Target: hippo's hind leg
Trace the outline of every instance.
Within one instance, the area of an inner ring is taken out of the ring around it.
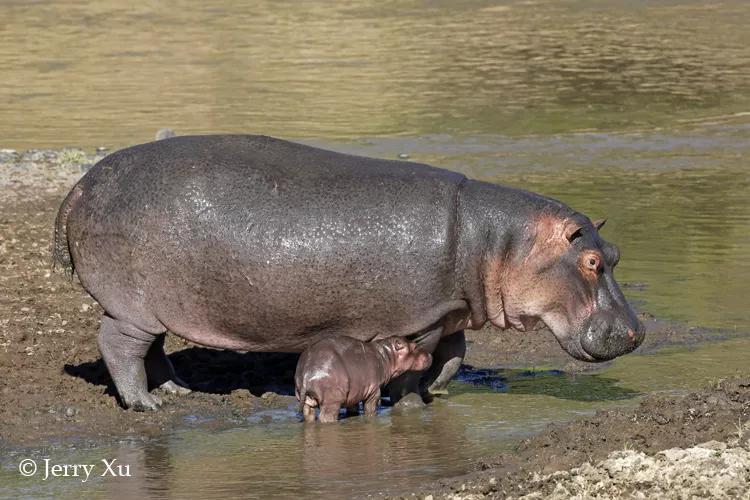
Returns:
[[[157,387],[171,394],[185,395],[191,392],[186,383],[177,376],[171,362],[168,358],[164,350],[164,343],[166,334],[159,334],[149,348],[145,357],[145,366],[149,387]]]
[[[447,386],[450,381],[458,372],[461,364],[465,356],[466,348],[465,335],[463,331],[459,331],[442,338],[439,343],[433,354],[433,362],[423,381],[429,395],[434,396],[448,394]]]
[[[159,335],[141,330],[133,325],[105,315],[102,320],[98,338],[98,344],[102,357],[113,380],[124,406],[138,411],[157,410],[162,403],[159,397],[149,394],[144,360],[151,346]]]
[[[302,404],[302,409],[303,417],[305,422],[314,422],[316,418],[315,409],[318,405],[318,402],[314,399],[307,395],[304,395],[304,400]]]

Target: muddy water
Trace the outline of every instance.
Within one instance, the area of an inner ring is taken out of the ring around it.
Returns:
[[[180,132],[264,132],[344,151],[391,158],[401,155],[461,171],[475,177],[534,190],[560,199],[594,218],[608,217],[603,235],[620,246],[624,257],[616,272],[630,299],[642,310],[692,326],[715,327],[740,337],[690,350],[677,348],[649,356],[628,355],[599,373],[572,376],[561,372],[504,370],[467,373],[451,387],[452,395],[424,410],[399,416],[386,409],[372,422],[352,418],[334,426],[302,427],[293,409],[239,418],[235,429],[214,433],[199,415],[185,422],[185,430],[146,443],[136,439],[105,447],[52,446],[30,452],[60,463],[94,463],[113,458],[130,465],[133,478],[32,480],[19,477],[14,467],[22,455],[4,455],[0,469],[0,494],[79,496],[80,491],[103,498],[118,493],[203,498],[225,496],[264,497],[305,493],[349,496],[412,486],[465,471],[472,459],[504,449],[552,421],[566,420],[611,405],[632,404],[642,393],[688,389],[714,378],[748,370],[750,318],[747,293],[750,280],[750,101],[750,8],[743,2],[650,2],[648,6],[609,1],[606,9],[594,1],[405,3],[355,2],[337,8],[307,1],[304,7],[268,2],[241,7],[225,2],[148,3],[126,7],[108,2],[6,3],[0,33],[0,60],[6,69],[0,81],[2,147],[124,145],[149,139],[157,128],[170,125]]]

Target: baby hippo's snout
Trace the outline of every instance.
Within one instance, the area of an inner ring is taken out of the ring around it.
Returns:
[[[337,420],[341,408],[358,408],[359,403],[364,401],[365,414],[374,415],[380,398],[380,388],[394,378],[408,371],[423,371],[430,367],[432,360],[431,354],[421,351],[415,343],[396,337],[369,342],[364,342],[348,337],[330,337],[317,342],[302,353],[295,372],[296,394],[301,404],[305,421],[315,421],[315,406],[320,408],[319,418],[321,422],[331,422]]]

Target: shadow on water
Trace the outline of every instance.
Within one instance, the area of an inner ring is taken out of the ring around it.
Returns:
[[[462,365],[456,380],[476,386],[487,387],[496,392],[515,394],[527,394],[551,396],[556,398],[587,402],[602,401],[612,401],[629,399],[639,396],[639,392],[618,386],[618,381],[599,374],[571,374],[558,370],[514,370],[492,369],[478,369],[468,365]]]
[[[215,394],[228,394],[237,389],[248,389],[254,396],[260,396],[267,391],[283,395],[294,395],[294,373],[299,355],[286,353],[241,353],[197,347],[191,347],[168,355],[177,373],[193,390]],[[66,364],[64,370],[67,374],[81,378],[94,385],[107,386],[107,393],[114,396],[116,392],[103,360],[92,361],[76,365]]]

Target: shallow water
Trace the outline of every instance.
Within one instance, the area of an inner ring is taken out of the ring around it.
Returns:
[[[122,146],[150,140],[157,128],[170,127],[182,133],[228,131],[293,137],[353,139],[370,136],[491,133],[498,134],[554,133],[585,129],[616,130],[673,125],[676,121],[747,111],[750,94],[750,5],[743,0],[717,2],[664,0],[648,2],[581,0],[487,0],[378,2],[369,0],[336,3],[319,1],[198,2],[194,0],[125,3],[114,0],[28,1],[3,1],[0,25],[0,99],[2,106],[0,133],[4,147],[29,148],[60,146]]]
[[[373,422],[353,417],[333,426],[302,426],[293,410],[250,415],[229,431],[211,432],[197,420],[185,422],[185,429],[154,441],[130,440],[108,447],[58,446],[4,455],[0,462],[0,495],[78,496],[81,490],[101,498],[119,493],[204,498],[226,496],[270,497],[306,493],[337,496],[364,495],[392,487],[402,490],[465,471],[472,460],[507,448],[551,422],[565,420],[609,406],[635,403],[642,393],[691,389],[719,377],[747,371],[750,357],[748,283],[750,279],[750,43],[750,7],[744,2],[609,2],[606,8],[592,1],[382,3],[356,2],[334,7],[263,2],[244,7],[224,2],[146,3],[127,7],[108,2],[4,3],[5,24],[0,25],[0,61],[6,70],[0,80],[0,147],[121,146],[150,139],[156,129],[168,125],[180,132],[260,132],[354,153],[391,158],[402,156],[457,170],[477,178],[526,188],[560,199],[593,218],[609,218],[602,234],[623,250],[617,276],[637,308],[693,326],[716,327],[740,338],[692,349],[676,348],[648,356],[628,355],[598,374],[571,375],[553,371],[470,371],[451,386],[451,396],[415,413],[397,416],[385,409]],[[95,463],[112,457],[131,465],[133,478],[117,480],[62,478],[48,481],[21,478],[15,468],[25,452],[61,463]]]
[[[747,371],[750,343],[746,339],[706,345],[689,353],[678,349],[652,356],[631,356],[617,361],[612,368],[597,374],[568,375],[556,372],[484,371],[478,385],[459,381],[451,383],[451,396],[424,409],[398,415],[385,408],[375,419],[349,418],[335,425],[301,425],[294,409],[260,412],[238,422],[236,428],[216,433],[186,422],[186,429],[152,441],[126,440],[110,446],[87,447],[83,442],[76,448],[55,445],[41,449],[6,452],[0,460],[0,496],[78,497],[83,490],[91,498],[171,496],[177,498],[263,498],[305,495],[344,498],[390,491],[402,493],[429,480],[464,473],[473,459],[508,449],[520,439],[540,431],[549,423],[572,419],[608,407],[634,403],[640,393],[689,389],[715,378]],[[80,477],[42,479],[45,457],[54,463],[95,465],[92,476],[85,484]],[[131,477],[98,477],[105,471],[102,458],[130,466]],[[16,469],[21,459],[37,459],[40,475],[35,478],[21,478]]]

